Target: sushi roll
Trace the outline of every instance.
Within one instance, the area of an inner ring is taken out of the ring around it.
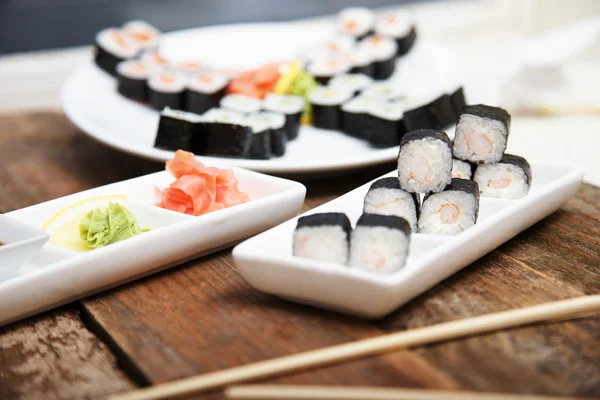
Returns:
[[[467,161],[474,163],[486,163],[486,164],[499,162],[502,158],[506,149],[511,120],[510,114],[505,109],[484,105],[465,106],[463,112],[460,116],[456,129],[453,149],[455,157]]]
[[[451,182],[452,158],[451,142],[445,132],[429,129],[424,129],[406,133],[401,140],[398,160],[398,170],[400,186],[405,190],[412,193],[440,192]]]
[[[124,33],[121,29],[109,28],[101,31],[95,36],[94,58],[96,65],[111,75],[115,75],[117,64],[120,62],[137,56],[141,50],[137,42]]]
[[[360,95],[347,101],[340,106],[341,126],[341,130],[347,135],[361,139],[368,140],[369,136],[371,123],[370,121],[371,117],[369,113],[374,104],[378,101],[364,95]]]
[[[472,165],[465,161],[454,158],[452,161],[452,178],[468,179],[472,179],[473,171]]]
[[[352,92],[346,89],[319,86],[311,91],[309,97],[313,112],[313,126],[323,129],[339,130],[341,126],[341,105],[350,98],[352,97]]]
[[[127,35],[137,42],[141,49],[153,49],[157,47],[160,40],[161,32],[156,28],[147,22],[139,20],[133,20],[124,24],[122,30]]]
[[[255,120],[264,121],[269,126],[270,132],[271,155],[279,157],[285,154],[287,142],[287,135],[285,129],[285,123],[286,119],[284,114],[272,112],[260,112],[252,116]]]
[[[376,82],[364,89],[361,94],[365,96],[373,99],[385,101],[389,101],[399,99],[403,97],[403,95],[398,86],[392,82]]]
[[[149,50],[143,52],[141,56],[141,61],[148,66],[154,70],[159,72],[166,71],[170,66],[169,60],[165,57],[161,56],[157,50]]]
[[[314,77],[316,81],[323,85],[327,85],[334,76],[349,72],[351,68],[350,62],[344,58],[340,57],[322,57],[311,62],[308,66],[307,72]]]
[[[456,116],[460,116],[463,112],[464,108],[466,105],[466,101],[463,89],[462,87],[458,87],[458,88],[451,92],[449,96],[452,107]]]
[[[518,199],[523,197],[528,194],[530,188],[532,177],[531,168],[528,162],[524,158],[513,155],[505,154],[499,163],[491,164],[479,164],[474,172],[473,180],[478,183],[480,192],[482,196],[506,199]]]
[[[349,73],[358,74],[363,74],[373,79],[374,74],[373,57],[371,53],[365,49],[356,47],[345,52],[343,56],[350,64],[351,68]]]
[[[314,260],[334,263],[347,266],[349,254],[349,238],[351,230],[351,224],[347,216],[342,213],[320,213],[301,217],[297,220],[297,226],[294,233],[293,244],[293,255]]]
[[[406,131],[402,120],[404,108],[404,103],[400,101],[392,102],[377,102],[372,106],[369,112],[370,118],[370,124],[367,135],[370,143],[375,147],[389,147],[398,146]]]
[[[345,52],[351,50],[354,46],[355,40],[352,36],[341,35],[329,40],[328,40],[323,43],[323,48],[324,52],[319,54],[324,54],[339,55]]]
[[[246,95],[242,94],[228,94],[223,97],[220,101],[220,107],[228,109],[239,112],[245,114],[249,114],[258,112],[261,108],[262,103],[260,99]]]
[[[198,74],[202,72],[206,69],[206,65],[204,63],[193,61],[186,61],[184,62],[177,62],[172,65],[173,69],[183,74],[193,75],[194,74]]]
[[[201,144],[205,149],[204,154],[214,156],[237,158],[250,158],[253,132],[251,127],[246,124],[245,117],[240,113],[235,111],[217,108],[214,108],[203,114],[203,121],[202,128],[193,133],[199,137],[191,139]]]
[[[403,218],[391,215],[363,214],[357,222],[355,229],[351,232],[350,245],[350,254],[349,263],[350,267],[356,268],[379,273],[391,273],[399,270],[405,265],[409,249],[411,229],[410,224]]]
[[[229,80],[225,75],[213,73],[201,73],[190,77],[187,82],[185,96],[185,102],[187,110],[198,114],[202,114],[210,109],[218,106],[220,101],[223,97]]]
[[[405,112],[404,117],[404,123],[407,130],[410,131],[420,129],[445,129],[455,123],[457,118],[451,103],[450,98],[446,93],[430,101],[423,101],[415,102],[423,105],[411,109]]]
[[[281,113],[285,115],[286,120],[284,129],[287,135],[287,139],[291,141],[298,137],[302,113],[305,107],[305,101],[303,97],[294,95],[268,94],[263,101],[263,109],[272,112]]]
[[[436,193],[429,193],[424,197],[418,223],[419,233],[452,235],[457,234],[474,225],[477,219],[479,210],[479,190],[478,185],[475,181],[454,178],[451,182],[443,191]]]
[[[396,61],[397,45],[395,41],[389,38],[379,35],[371,35],[360,42],[359,47],[362,48],[371,53],[374,61],[373,64],[373,78],[377,80],[384,80],[390,78],[394,73],[396,65]]]
[[[271,131],[269,122],[257,114],[247,116],[244,122],[251,128],[252,132],[250,155],[250,159],[269,159],[271,156]]]
[[[188,151],[193,150],[191,145],[192,135],[196,125],[202,119],[199,115],[178,110],[173,110],[168,107],[161,111],[155,141],[154,147],[166,150],[176,151],[181,149]],[[202,153],[194,151],[197,155]]]
[[[340,11],[337,18],[337,28],[339,33],[350,36],[358,40],[368,36],[373,31],[375,20],[375,15],[373,11],[365,7],[349,7]]]
[[[150,105],[157,110],[161,110],[167,107],[174,109],[183,110],[184,108],[184,94],[186,83],[186,79],[180,74],[172,72],[161,72],[151,74],[148,81]]]
[[[417,232],[417,224],[419,212],[420,196],[416,193],[410,193],[402,189],[400,186],[398,178],[394,177],[382,178],[374,182],[370,187],[364,200],[363,212],[369,214],[393,215],[404,218],[408,222],[411,227],[413,232]]]
[[[117,82],[118,80],[117,91],[123,96],[134,100],[143,101],[147,101],[149,95],[147,81],[151,71],[144,63],[132,60],[127,60],[119,63],[116,68]]]
[[[348,73],[336,76],[330,80],[329,85],[331,87],[337,87],[349,90],[353,93],[359,92],[363,90],[367,87],[372,84],[373,80],[368,76],[364,74],[358,73]]]
[[[416,40],[417,33],[413,22],[409,15],[402,13],[398,13],[394,14],[386,14],[379,17],[376,22],[375,28],[375,32],[380,35],[392,38],[394,39],[397,45],[397,56],[403,56],[412,48]]]

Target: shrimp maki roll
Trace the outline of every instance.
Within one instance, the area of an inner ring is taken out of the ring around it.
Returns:
[[[174,109],[182,110],[185,109],[184,96],[184,92],[186,84],[186,79],[180,74],[173,72],[159,72],[151,75],[148,81],[150,105],[157,110],[161,110],[167,107]]]
[[[263,109],[272,112],[281,113],[285,115],[286,120],[284,129],[287,135],[287,140],[293,140],[297,138],[299,133],[300,123],[302,113],[305,107],[305,101],[303,97],[294,95],[268,94],[263,102]]]
[[[479,189],[482,196],[506,199],[518,199],[527,195],[530,189],[532,174],[530,165],[524,158],[514,155],[505,154],[499,163],[491,164],[479,164],[474,172],[473,180],[479,184]]]
[[[511,120],[510,114],[505,109],[484,105],[474,105],[465,107],[457,124],[453,149],[455,157],[467,161],[475,163],[494,163],[499,162],[502,158],[506,149]]]
[[[134,100],[143,101],[148,101],[149,92],[147,80],[151,72],[147,65],[141,62],[132,60],[127,60],[119,63],[116,68],[117,82],[118,80],[117,91],[123,96]]]
[[[461,232],[475,224],[478,216],[479,208],[479,188],[476,182],[469,180],[454,178],[451,182],[443,191],[436,193],[430,193],[425,196],[421,208],[418,224],[419,233],[454,235]]]
[[[314,77],[316,81],[323,85],[327,85],[334,76],[349,72],[352,66],[349,61],[341,57],[332,57],[328,56],[319,58],[311,62],[308,66],[308,73]]]
[[[341,105],[350,98],[352,97],[352,92],[346,89],[319,86],[311,91],[309,97],[313,112],[313,125],[318,128],[325,129],[336,130],[340,129],[341,123]]]
[[[451,142],[445,132],[428,129],[424,129],[410,132],[404,135],[400,144],[400,149],[398,159],[398,170],[400,186],[405,190],[412,193],[440,192],[451,182],[452,160]]]
[[[471,164],[465,161],[457,159],[452,159],[452,178],[472,179],[473,172],[472,171],[473,169]]]
[[[220,104],[221,108],[229,109],[235,111],[245,114],[249,114],[258,112],[261,108],[261,101],[257,98],[242,94],[228,94],[221,99]]]
[[[249,115],[245,120],[246,124],[251,128],[252,132],[250,155],[250,159],[269,159],[271,156],[271,129],[268,121],[263,118],[258,114]]]
[[[148,49],[153,49],[158,46],[161,34],[159,30],[147,22],[139,20],[133,20],[124,24],[122,30],[127,35],[137,42],[140,47],[145,50]]]
[[[414,23],[413,22],[409,15],[401,13],[389,13],[383,15],[376,20],[375,32],[380,35],[393,38],[397,44],[397,56],[403,56],[408,53],[415,43],[417,35]]]
[[[445,129],[456,122],[457,118],[451,103],[450,98],[446,93],[430,101],[421,103],[422,105],[405,112],[404,117],[404,122],[405,126],[408,131],[420,129]]]
[[[349,237],[352,229],[350,221],[346,215],[342,213],[319,213],[298,218],[293,240],[293,255],[314,260],[334,263],[344,265],[348,264],[349,250]]]
[[[200,137],[193,139],[204,146],[205,150],[204,155],[238,158],[250,158],[252,143],[252,137],[253,133],[252,128],[247,125],[243,114],[230,110],[215,108],[203,114],[204,119],[203,128],[194,133]]]
[[[409,223],[403,218],[391,215],[363,214],[358,220],[355,228],[352,232],[350,242],[350,255],[349,266],[379,273],[389,273],[394,272],[404,267],[408,254],[411,230]]]
[[[350,36],[356,39],[361,39],[369,35],[373,31],[375,20],[375,15],[373,11],[365,7],[349,7],[340,11],[337,18],[337,24],[338,30],[341,34]]]
[[[220,100],[223,98],[229,79],[224,75],[212,73],[200,73],[190,77],[187,82],[185,97],[186,109],[197,114],[201,114],[212,108],[218,107]]]
[[[167,150],[175,151],[180,149],[188,151],[193,150],[197,154],[202,154],[191,147],[192,135],[196,125],[202,118],[198,115],[178,110],[173,110],[168,107],[161,111],[154,147]]]
[[[123,32],[122,30],[114,28],[108,28],[99,32],[95,37],[94,58],[96,65],[111,75],[115,75],[117,64],[120,62],[137,56],[141,50],[137,42]]]
[[[373,64],[373,78],[377,80],[382,80],[390,78],[395,71],[396,63],[397,44],[394,40],[380,35],[371,35],[360,42],[359,47],[365,49],[371,53],[374,61]]]
[[[411,227],[413,232],[417,232],[417,225],[420,201],[419,194],[415,193],[410,193],[402,189],[400,186],[398,178],[394,177],[386,177],[375,181],[370,187],[364,200],[363,212],[370,214],[393,215],[404,218],[408,222]]]

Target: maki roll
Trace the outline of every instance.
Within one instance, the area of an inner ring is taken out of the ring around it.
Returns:
[[[95,36],[94,59],[96,65],[113,76],[116,72],[116,67],[119,62],[132,58],[138,55],[141,50],[137,42],[124,33],[121,29],[109,28],[101,31]]]
[[[127,60],[119,63],[116,68],[117,82],[118,80],[117,91],[123,96],[134,100],[143,101],[147,101],[149,96],[148,91],[147,79],[150,74],[150,69],[142,62],[131,60]]]
[[[133,20],[124,24],[122,29],[124,33],[136,41],[141,49],[153,49],[157,47],[159,43],[161,32],[149,23],[139,20]]]
[[[269,159],[271,156],[271,129],[268,121],[256,114],[246,117],[245,122],[251,128],[252,132],[250,155],[250,159]]]
[[[387,101],[398,99],[403,97],[402,93],[399,89],[397,85],[391,82],[376,82],[364,89],[361,94],[367,97],[378,100]]]
[[[369,97],[362,95],[360,95],[342,104],[340,108],[341,122],[341,130],[348,135],[361,139],[368,140],[369,136],[371,123],[370,121],[371,117],[369,114],[370,110],[377,101]]]
[[[452,161],[452,178],[471,179],[473,174],[472,170],[472,166],[470,163],[454,158]]]
[[[305,107],[305,102],[304,97],[292,95],[268,94],[263,102],[263,109],[267,111],[280,113],[284,114],[286,119],[285,130],[288,140],[293,140],[298,137],[299,132],[301,115]]]
[[[201,73],[190,77],[187,82],[185,97],[186,110],[199,114],[202,114],[210,109],[218,106],[220,101],[223,97],[229,80],[225,75],[210,73]]]
[[[311,91],[309,97],[313,112],[313,126],[323,129],[339,130],[341,126],[341,105],[353,95],[349,90],[329,87],[319,86]]]
[[[161,110],[166,107],[182,110],[184,109],[184,92],[186,84],[186,80],[182,75],[172,72],[159,72],[151,75],[148,81],[150,105],[157,110]]]
[[[369,142],[376,147],[390,147],[399,145],[402,138],[406,132],[402,120],[404,108],[404,103],[400,101],[392,102],[378,102],[373,105],[369,111],[370,119],[370,125],[367,134]]]
[[[308,66],[308,73],[314,77],[316,81],[323,85],[327,85],[332,78],[337,75],[349,72],[351,68],[349,61],[340,57],[322,57],[311,62]]]
[[[397,45],[397,56],[404,56],[413,46],[417,37],[415,26],[411,19],[408,15],[401,13],[397,13],[395,14],[387,14],[383,15],[376,20],[375,32],[380,35],[392,38],[394,39]]]
[[[418,228],[420,233],[453,235],[461,232],[475,224],[478,216],[479,206],[479,190],[478,185],[475,181],[454,178],[451,182],[443,191],[436,193],[429,193],[424,198],[418,223]]]
[[[410,131],[420,129],[445,129],[456,122],[457,118],[450,100],[450,96],[444,94],[431,101],[427,102],[419,102],[425,105],[414,108],[405,112],[404,117],[404,123],[407,130]]]
[[[337,18],[337,29],[341,34],[350,36],[358,40],[368,36],[373,30],[375,19],[375,15],[373,11],[365,7],[349,7],[340,11]]]
[[[356,47],[350,50],[349,50],[344,53],[344,57],[347,59],[351,66],[350,73],[357,74],[363,74],[373,79],[374,74],[373,57],[371,53],[367,50],[363,48]]]
[[[336,76],[330,80],[329,85],[331,87],[342,88],[351,91],[352,93],[356,93],[361,91],[370,85],[371,85],[373,80],[368,76],[364,74],[358,73],[348,73]]]
[[[510,128],[511,116],[507,111],[501,108],[483,105],[465,106],[463,112],[460,116],[456,129],[453,149],[455,157],[467,161],[475,163],[495,163],[501,160],[505,152]]]
[[[458,87],[456,90],[452,91],[450,95],[449,94],[451,104],[453,109],[456,116],[460,116],[463,112],[465,105],[466,107],[466,102],[464,92],[462,87]]]
[[[293,255],[314,260],[334,263],[344,265],[348,264],[349,250],[349,237],[351,229],[351,224],[347,216],[342,213],[321,213],[300,217],[297,222],[297,226],[294,233],[293,244]]]
[[[452,158],[451,141],[443,131],[425,129],[406,133],[402,139],[398,159],[398,170],[400,186],[405,190],[412,193],[438,192],[451,182]]]
[[[199,136],[192,139],[206,148],[204,154],[214,156],[238,158],[250,158],[253,132],[251,127],[246,124],[244,116],[240,113],[230,110],[215,108],[203,113],[204,121],[201,129],[197,130],[194,134]]]
[[[283,156],[285,153],[287,142],[287,135],[285,129],[285,123],[286,119],[284,115],[280,113],[270,112],[262,112],[251,116],[254,120],[264,121],[269,126],[270,132],[271,156]]]
[[[482,164],[478,165],[473,176],[473,180],[479,184],[479,189],[482,196],[506,199],[518,199],[523,197],[528,194],[530,188],[532,176],[530,164],[524,158],[513,155],[505,154],[499,163],[491,164]]]
[[[343,53],[352,49],[355,43],[355,39],[350,36],[342,35],[329,40],[328,40],[323,43],[323,54],[329,54],[337,56]]]
[[[405,265],[409,249],[411,228],[408,222],[403,218],[391,215],[363,214],[358,220],[355,228],[352,232],[350,242],[350,253],[349,266],[379,273],[389,273],[397,271]]]
[[[200,122],[202,118],[199,115],[178,110],[173,110],[168,107],[161,111],[154,147],[172,151],[181,150],[192,151],[197,154],[202,154],[191,147],[192,136],[195,129],[195,125]]]
[[[394,73],[396,65],[396,61],[397,45],[395,41],[389,38],[379,35],[371,35],[360,42],[359,47],[371,53],[374,61],[373,64],[373,78],[377,80],[382,80],[390,78]]]
[[[249,114],[258,112],[261,108],[261,101],[257,98],[250,96],[242,94],[228,94],[223,97],[220,101],[220,107],[239,112],[245,114]]]
[[[419,212],[420,196],[416,193],[410,193],[402,189],[400,186],[398,178],[394,177],[382,178],[374,182],[370,187],[364,200],[363,213],[372,214],[393,215],[404,218],[408,222],[411,227],[413,232],[417,232],[417,224]]]

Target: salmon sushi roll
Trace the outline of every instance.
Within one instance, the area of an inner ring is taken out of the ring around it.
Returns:
[[[413,46],[416,40],[417,34],[414,22],[409,14],[403,13],[387,13],[382,15],[377,19],[375,27],[375,32],[380,35],[392,38],[397,42],[397,56],[403,56],[407,54]]]
[[[375,15],[373,11],[365,7],[349,7],[340,11],[337,18],[337,28],[339,33],[343,35],[347,35],[359,40],[369,35],[373,31],[375,20]]]
[[[139,20],[135,20],[125,23],[122,28],[123,32],[137,42],[140,47],[145,50],[148,49],[152,49],[157,48],[160,40],[161,32],[156,28],[147,22]]]
[[[157,110],[161,110],[168,106],[170,109],[185,110],[185,100],[184,93],[186,85],[186,80],[184,76],[175,72],[159,72],[151,74],[148,81],[149,93],[149,100],[152,107]]]
[[[141,49],[138,43],[127,35],[122,30],[115,28],[108,28],[99,32],[95,37],[94,58],[96,65],[109,74],[115,75],[117,65],[122,61],[136,57],[140,53]]]

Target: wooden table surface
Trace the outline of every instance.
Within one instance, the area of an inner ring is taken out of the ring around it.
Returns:
[[[274,357],[439,322],[583,295],[600,293],[600,188],[584,184],[578,194],[565,207],[384,319],[367,321],[287,302],[251,289],[240,277],[227,250],[0,329],[0,398],[63,399],[102,398],[107,394]],[[280,383],[369,385],[479,390],[600,397],[600,315],[590,318],[511,330],[362,360],[270,381]],[[82,135],[59,113],[41,113],[0,117],[0,212],[6,212],[97,186],[160,170],[164,166],[118,153]],[[394,168],[392,164],[331,179],[304,182],[309,189],[304,211],[334,198]],[[219,392],[201,398],[222,398]]]

